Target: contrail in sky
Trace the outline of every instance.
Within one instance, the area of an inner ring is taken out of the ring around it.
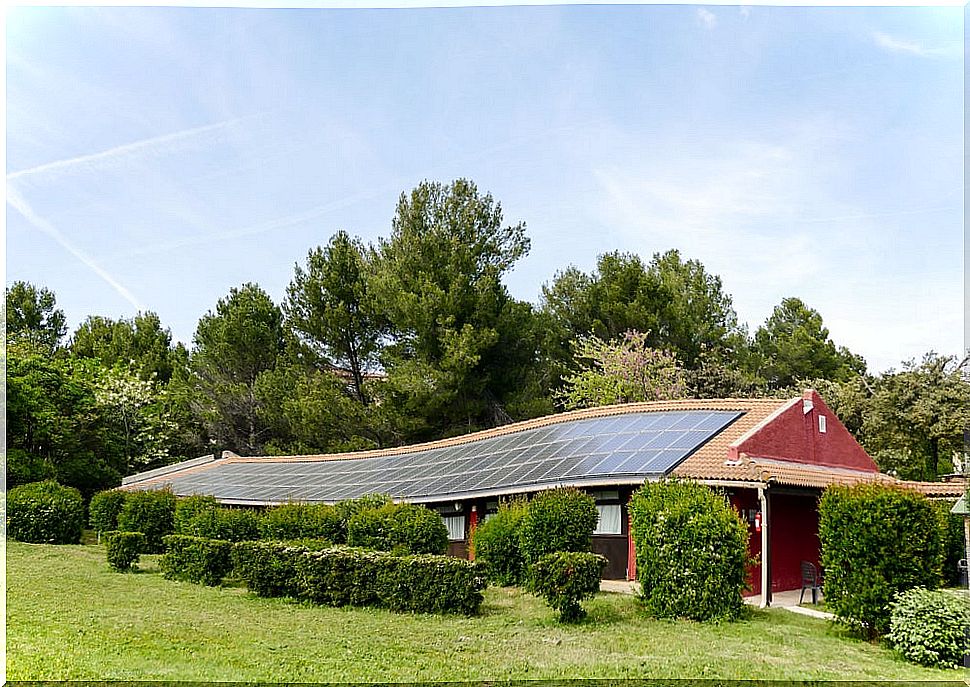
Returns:
[[[8,183],[6,189],[6,201],[37,229],[51,238],[67,251],[104,280],[120,295],[135,307],[137,311],[145,311],[144,307],[130,291],[105,270],[92,258],[83,251],[75,246],[55,227],[51,223],[37,215],[26,201],[14,187]]]
[[[7,181],[27,178],[42,174],[51,174],[56,175],[79,167],[86,168],[95,168],[100,164],[126,158],[137,153],[149,153],[181,141],[209,132],[220,130],[240,122],[260,115],[248,115],[198,127],[186,129],[167,134],[117,146],[99,152],[51,162],[10,173],[6,177]]]

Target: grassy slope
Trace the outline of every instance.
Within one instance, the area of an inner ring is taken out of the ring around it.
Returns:
[[[755,611],[747,622],[715,626],[651,620],[638,611],[634,597],[604,593],[588,604],[590,620],[571,628],[556,624],[553,612],[534,598],[512,589],[489,589],[480,618],[401,615],[374,609],[336,609],[305,606],[282,600],[254,598],[243,588],[210,588],[164,580],[157,572],[154,556],[143,558],[143,572],[128,575],[109,572],[101,546],[44,546],[7,543],[7,679],[154,679],[232,681],[401,681],[576,677],[656,677],[906,679],[958,679],[962,673],[927,670],[901,662],[887,650],[850,637],[822,621],[779,610]]]

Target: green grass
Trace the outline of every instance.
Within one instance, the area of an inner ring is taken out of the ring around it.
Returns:
[[[14,680],[117,679],[297,682],[475,680],[562,678],[680,677],[786,679],[959,679],[960,671],[927,670],[904,662],[887,649],[852,637],[827,622],[778,609],[754,610],[745,622],[716,625],[652,620],[644,615],[631,595],[601,594],[588,603],[590,618],[576,626],[560,626],[551,608],[515,589],[489,588],[481,617],[401,615],[375,609],[311,607],[283,600],[255,598],[241,587],[211,588],[165,580],[158,574],[156,557],[143,557],[142,572],[121,575],[108,570],[102,546],[47,546],[10,542],[7,546],[7,677]]]

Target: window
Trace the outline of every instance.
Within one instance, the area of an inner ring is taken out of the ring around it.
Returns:
[[[461,541],[465,539],[465,515],[443,515],[442,518],[448,531],[448,537],[450,541]]]
[[[820,414],[818,417],[819,433],[826,433],[826,416]]]
[[[599,518],[597,524],[594,534],[622,534],[621,515],[621,504],[597,504],[596,507],[599,514]]]

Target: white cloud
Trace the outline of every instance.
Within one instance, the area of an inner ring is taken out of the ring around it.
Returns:
[[[949,47],[928,47],[918,42],[903,39],[875,30],[872,35],[874,42],[879,46],[891,52],[907,54],[922,57],[961,57],[963,53],[962,45],[953,45]]]
[[[716,27],[717,23],[717,16],[712,12],[703,8],[697,8],[697,16],[699,20],[706,29],[710,30]]]

